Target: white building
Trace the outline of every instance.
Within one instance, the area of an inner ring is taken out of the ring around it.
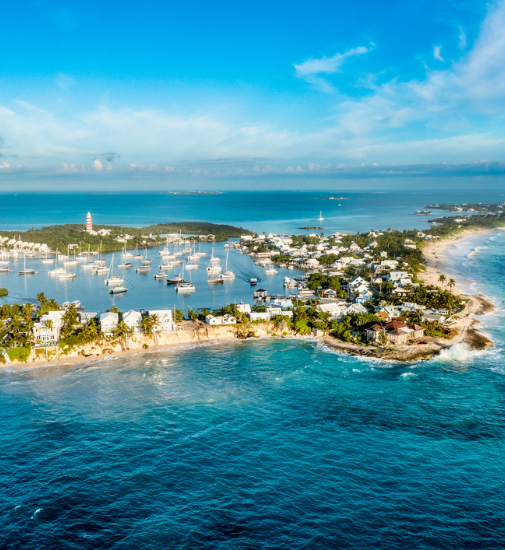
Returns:
[[[268,311],[262,312],[256,312],[252,311],[249,315],[251,321],[270,321],[270,314]]]
[[[112,334],[118,326],[118,314],[111,312],[107,312],[100,315],[100,331],[106,334]]]
[[[173,315],[171,309],[167,309],[163,310],[150,310],[146,312],[149,317],[156,315],[157,320],[157,324],[153,328],[153,332],[173,332],[177,331],[177,326],[173,319]]]
[[[129,328],[133,330],[133,334],[141,334],[141,330],[140,323],[142,319],[142,315],[139,311],[129,310],[123,314],[123,321]]]
[[[65,313],[64,311],[51,311],[41,316],[39,321],[33,325],[32,330],[34,342],[41,345],[46,346],[56,345],[60,339],[61,329],[64,323],[62,319]]]

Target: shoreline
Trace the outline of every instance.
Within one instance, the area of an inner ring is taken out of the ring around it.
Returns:
[[[476,329],[481,322],[474,317],[494,312],[497,308],[487,297],[475,294],[469,294],[463,289],[461,279],[450,270],[450,259],[443,255],[448,247],[472,237],[492,233],[501,230],[495,228],[478,230],[472,229],[423,246],[423,253],[425,257],[425,271],[418,273],[418,278],[426,284],[444,288],[438,279],[441,274],[455,279],[456,285],[451,291],[467,301],[465,309],[456,316],[450,327],[456,329],[458,334],[449,340],[431,337],[423,337],[422,343],[387,347],[364,346],[342,341],[327,335],[317,338],[325,343],[329,349],[352,355],[393,361],[406,362],[430,359],[457,344],[466,344],[472,350],[484,350],[494,345],[492,341]],[[128,342],[105,339],[77,347],[68,353],[52,359],[40,358],[34,349],[26,362],[13,362],[4,364],[1,368],[22,369],[32,367],[72,366],[146,353],[156,353],[181,349],[187,346],[215,345],[227,341],[239,340],[236,325],[222,326],[211,326],[201,322],[195,323],[186,322],[186,327],[173,333],[162,333],[157,336],[149,336],[139,335],[130,337]],[[306,338],[297,335],[294,331],[284,329],[282,335],[276,334],[274,322],[254,324],[256,338]]]

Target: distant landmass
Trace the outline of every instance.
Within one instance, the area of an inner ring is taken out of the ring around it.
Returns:
[[[222,192],[218,191],[168,191],[166,192],[160,192],[160,194],[170,194],[189,195],[215,195],[222,194]]]

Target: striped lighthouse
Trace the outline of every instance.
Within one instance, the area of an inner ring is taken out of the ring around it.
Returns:
[[[88,212],[86,220],[86,230],[87,232],[91,232],[92,230],[92,218],[90,212]]]

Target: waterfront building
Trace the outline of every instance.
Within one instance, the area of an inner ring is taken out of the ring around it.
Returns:
[[[51,311],[41,316],[39,322],[33,324],[32,330],[34,343],[43,346],[52,346],[57,345],[60,339],[61,329],[63,325],[63,317],[65,313],[64,311]]]
[[[100,331],[105,334],[112,334],[118,325],[118,321],[119,317],[117,313],[109,312],[100,314]]]

